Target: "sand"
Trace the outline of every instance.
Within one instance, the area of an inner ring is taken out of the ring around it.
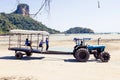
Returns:
[[[19,60],[16,59],[14,55],[15,55],[13,51],[9,51],[8,49],[8,45],[4,44],[0,44],[0,80],[120,80],[120,40],[112,40],[108,41],[102,41],[102,44],[106,45],[106,51],[108,51],[110,53],[111,57],[110,61],[106,63],[102,63],[98,60],[97,62],[93,56],[94,55],[91,55],[89,61],[84,63],[80,62],[77,62],[72,55],[61,55],[35,54],[35,53],[30,57],[25,57],[24,55],[23,59]],[[65,44],[69,46],[71,42],[72,44],[70,45],[74,45],[74,43],[72,43],[72,41],[61,41],[59,42],[51,43],[51,46],[59,45],[63,46],[61,45]],[[92,41],[91,43],[93,43]],[[65,43],[66,42],[68,43]]]

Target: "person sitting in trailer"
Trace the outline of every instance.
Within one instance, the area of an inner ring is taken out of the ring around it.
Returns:
[[[31,47],[32,42],[27,39],[29,38],[26,38],[25,43],[26,46],[30,46],[31,50],[32,49],[32,45]]]

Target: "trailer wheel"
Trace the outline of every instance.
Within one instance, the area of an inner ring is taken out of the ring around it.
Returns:
[[[75,56],[78,61],[82,62],[86,62],[89,58],[90,55],[87,49],[83,48],[80,48],[82,49],[78,49],[75,53]]]
[[[28,57],[32,56],[32,53],[30,52],[26,52],[26,54]]]
[[[18,59],[22,59],[23,58],[23,54],[21,52],[17,52],[15,55],[16,58]]]
[[[110,54],[107,52],[102,52],[100,55],[100,60],[103,62],[108,62],[110,59]]]

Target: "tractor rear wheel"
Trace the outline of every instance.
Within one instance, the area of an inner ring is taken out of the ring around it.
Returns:
[[[20,52],[16,52],[15,57],[18,59],[22,59],[23,58],[23,54]]]
[[[76,52],[78,47],[79,47],[77,44],[74,48],[73,53],[74,58],[76,58],[75,52]]]
[[[75,53],[73,53],[74,58],[77,58]]]
[[[103,62],[108,62],[110,59],[110,54],[107,52],[102,52],[100,55],[100,60]]]
[[[75,54],[77,50],[75,49],[74,48],[73,53],[74,58],[76,58],[76,54]]]
[[[78,61],[82,62],[86,62],[89,58],[90,55],[87,49],[83,48],[79,49],[75,52],[75,57]]]

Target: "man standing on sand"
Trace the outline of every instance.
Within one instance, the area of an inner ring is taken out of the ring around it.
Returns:
[[[49,46],[49,42],[47,37],[45,43],[46,41],[46,51],[48,51]]]

